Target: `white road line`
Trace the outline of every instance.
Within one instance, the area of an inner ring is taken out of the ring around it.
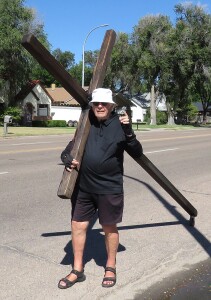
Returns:
[[[0,175],[8,174],[10,172],[0,172]]]
[[[31,143],[24,143],[10,144],[13,146],[26,145],[30,145],[43,144],[48,144],[53,142],[33,142]]]
[[[174,148],[170,149],[166,149],[153,151],[145,152],[144,154],[158,153],[161,152],[174,151],[180,149],[178,148]]]

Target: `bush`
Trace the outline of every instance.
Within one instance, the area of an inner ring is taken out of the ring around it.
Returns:
[[[20,108],[16,107],[9,107],[7,108],[6,108],[0,116],[0,121],[3,122],[4,122],[4,116],[7,115],[11,116],[12,118],[12,122],[18,124],[20,123],[22,114],[22,110]]]
[[[33,120],[32,123],[32,127],[47,127],[47,121],[35,120]]]
[[[162,125],[167,123],[168,121],[167,113],[165,112],[156,110],[156,121],[157,125]],[[147,110],[144,120],[147,124],[150,124],[151,120],[150,113],[150,109],[147,109]]]
[[[66,121],[62,120],[49,120],[43,121],[36,120],[32,121],[32,126],[35,127],[65,127],[67,126]]]
[[[66,121],[64,120],[50,120],[48,121],[47,122],[47,127],[66,127],[67,125]]]
[[[157,125],[162,125],[167,123],[168,121],[167,113],[162,111],[157,111],[156,113]]]

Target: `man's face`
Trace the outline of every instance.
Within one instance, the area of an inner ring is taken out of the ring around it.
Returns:
[[[92,105],[92,109],[95,115],[98,120],[99,121],[108,119],[113,109],[114,105],[110,103],[93,102]]]

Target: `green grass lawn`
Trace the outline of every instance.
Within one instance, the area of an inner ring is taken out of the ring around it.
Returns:
[[[24,136],[46,135],[72,134],[75,133],[76,128],[74,127],[27,127],[17,126],[19,127],[12,126],[8,126],[8,130],[7,137]],[[198,128],[191,125],[172,125],[174,126],[168,125],[156,125],[138,124],[138,129],[136,124],[133,124],[133,127],[134,131],[145,131],[153,129],[162,129],[160,128],[167,130],[180,130],[191,129]],[[5,127],[1,126],[0,133],[0,137],[5,137],[4,132],[4,128]]]
[[[8,137],[19,136],[25,136],[44,135],[49,135],[68,134],[72,134],[75,132],[75,128],[73,127],[20,127],[22,126],[16,127],[12,126],[8,126],[8,132],[6,136]],[[0,137],[4,137],[4,129],[5,128],[1,127],[2,129],[0,135]]]
[[[195,128],[194,126],[190,125],[154,125],[142,124],[138,124],[138,126],[135,124],[133,124],[133,128],[136,132],[137,130],[140,131],[154,129],[158,129],[175,130],[180,130],[191,129]]]

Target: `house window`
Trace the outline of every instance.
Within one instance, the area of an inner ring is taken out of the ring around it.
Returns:
[[[39,104],[38,107],[38,116],[48,116],[48,104]]]

